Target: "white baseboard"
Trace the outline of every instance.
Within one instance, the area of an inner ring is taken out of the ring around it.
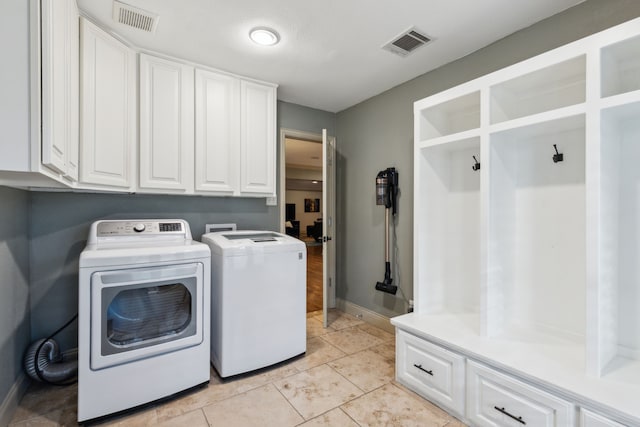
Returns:
[[[0,407],[0,426],[7,426],[11,421],[21,399],[26,392],[29,382],[27,375],[25,375],[22,371],[10,389]]]
[[[354,316],[381,329],[391,333],[395,333],[395,327],[390,323],[390,319],[387,317],[358,305],[336,297],[336,308],[346,313]]]

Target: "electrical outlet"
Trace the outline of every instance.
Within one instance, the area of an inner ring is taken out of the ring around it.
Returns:
[[[277,196],[272,196],[274,197],[267,197],[265,198],[266,206],[277,206]]]

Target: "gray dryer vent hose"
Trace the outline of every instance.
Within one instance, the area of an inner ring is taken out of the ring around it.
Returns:
[[[78,364],[77,360],[64,361],[59,349],[57,342],[50,338],[43,344],[38,357],[37,363],[42,379],[36,371],[35,356],[39,347],[45,340],[41,339],[31,344],[26,353],[24,359],[24,364],[25,370],[30,377],[35,380],[41,382],[43,378],[45,382],[58,383],[72,379],[77,375],[78,368]]]

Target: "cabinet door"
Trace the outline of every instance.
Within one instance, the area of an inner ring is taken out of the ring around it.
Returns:
[[[194,112],[194,71],[193,67],[143,54],[140,54],[140,132],[139,187],[143,189],[153,189],[184,192],[193,191]]]
[[[81,19],[81,115],[80,176],[82,184],[90,184],[128,190],[132,190],[132,168],[135,150],[135,129],[136,113],[135,109],[136,65],[134,52],[125,45],[88,21]]]
[[[234,77],[202,70],[196,70],[195,76],[196,82],[196,108],[195,187],[197,191],[230,195],[237,193],[239,164],[239,81]]]
[[[41,3],[42,19],[42,65],[42,164],[73,180],[77,180],[78,146],[78,88],[79,82],[78,71],[79,63],[78,54],[79,46],[78,23],[78,12],[75,0],[45,0]]]
[[[240,169],[241,173],[240,188],[241,193],[254,193],[270,195],[275,194],[275,91],[274,87],[253,82],[241,81],[241,162]]]

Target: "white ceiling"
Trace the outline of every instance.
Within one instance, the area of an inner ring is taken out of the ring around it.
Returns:
[[[584,0],[319,0],[122,0],[128,4],[158,14],[159,20],[156,32],[151,34],[115,23],[112,19],[112,0],[78,0],[79,7],[98,22],[137,46],[242,75],[279,84],[278,99],[332,112],[340,111],[415,77],[468,54],[516,31],[577,4]],[[380,48],[410,26],[415,26],[436,41],[418,49],[410,56],[402,58]],[[249,30],[257,25],[275,28],[281,36],[281,44],[270,47],[259,47],[248,39]]]
[[[285,162],[288,167],[317,169],[322,170],[322,143],[289,138],[285,138]]]

